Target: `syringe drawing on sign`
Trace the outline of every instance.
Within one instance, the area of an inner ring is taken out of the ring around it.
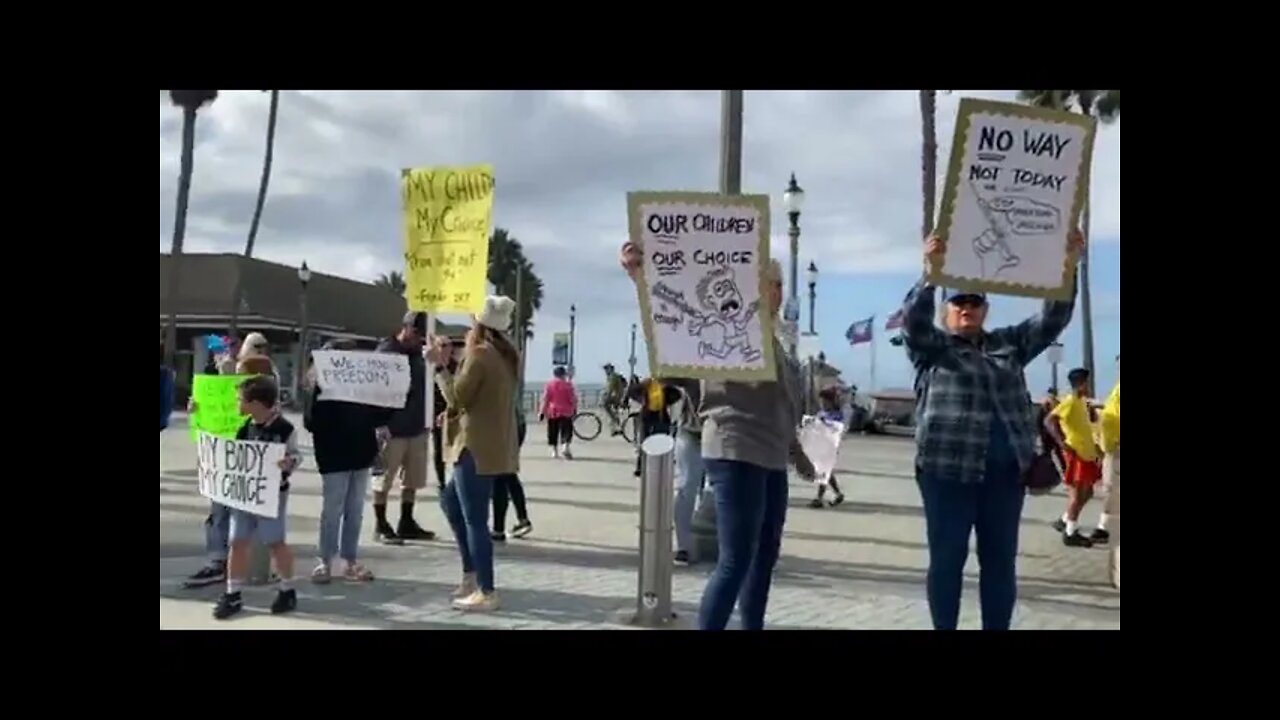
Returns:
[[[987,223],[988,227],[972,241],[974,251],[980,263],[983,277],[994,277],[1004,270],[1018,265],[1021,260],[1011,249],[1008,242],[1011,228],[1006,211],[1013,205],[1010,198],[994,198],[990,200],[985,200],[971,180],[970,185],[976,202]],[[988,256],[993,252],[998,252],[1000,264],[994,272],[988,273]]]
[[[731,268],[720,266],[711,270],[697,282],[695,292],[702,310],[697,309],[684,300],[683,294],[659,282],[653,289],[653,297],[683,312],[687,319],[689,335],[699,337],[698,352],[700,357],[712,357],[723,360],[738,350],[745,362],[757,362],[762,356],[761,350],[751,344],[748,328],[758,309],[759,300],[745,305]]]
[[[975,254],[981,264],[983,277],[995,277],[1005,270],[1019,265],[1022,259],[1014,252],[1009,243],[1012,236],[1047,235],[1057,232],[1060,227],[1061,210],[1053,205],[1023,196],[998,196],[988,199],[984,198],[971,180],[970,185],[976,202],[986,221],[988,227],[972,241]],[[989,257],[994,252],[998,257],[992,263],[999,263],[993,272],[988,273]]]

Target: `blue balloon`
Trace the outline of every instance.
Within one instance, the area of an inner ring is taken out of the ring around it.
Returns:
[[[205,337],[206,345],[208,350],[215,353],[224,351],[227,348],[226,343],[223,337],[211,334]]]

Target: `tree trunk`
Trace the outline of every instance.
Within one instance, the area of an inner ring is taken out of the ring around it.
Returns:
[[[937,150],[936,137],[936,90],[920,90],[920,99],[923,137],[922,150],[922,192],[923,208],[921,237],[927,237],[934,229],[934,216],[936,201]]]
[[[244,255],[246,259],[252,257],[262,213],[267,195],[272,166],[279,95],[279,90],[272,90],[271,93],[265,150],[264,155],[264,162],[257,199],[248,234]],[[233,306],[231,310],[230,335],[234,338],[238,338],[238,323],[240,311],[243,301],[243,266],[237,269],[234,288],[232,296]]]
[[[922,125],[922,200],[923,206],[921,239],[930,235],[934,229],[936,198],[937,154],[936,131],[936,90],[920,90],[919,97]],[[945,289],[938,288],[938,321],[940,325],[945,321],[946,306],[944,301]]]
[[[1082,323],[1082,344],[1083,366],[1089,373],[1088,386],[1089,396],[1093,398],[1095,389],[1093,334],[1089,272],[1090,203],[1090,198],[1086,195],[1082,216],[1081,230],[1086,242],[1079,264],[1079,289],[1080,310],[1083,316]],[[1077,93],[1080,114],[1093,115],[1094,98],[1090,96],[1087,101]]]
[[[1095,378],[1094,373],[1094,357],[1090,283],[1089,278],[1089,268],[1090,204],[1087,199],[1082,214],[1082,230],[1086,243],[1079,265],[1079,279],[1080,287],[1079,294],[1082,317],[1082,344],[1083,366],[1089,373],[1088,385],[1090,397],[1094,397]]]
[[[178,296],[183,247],[193,169],[195,128],[197,116],[197,107],[183,107],[183,116],[181,162],[172,244],[167,301],[169,312],[165,336],[164,359],[166,366],[175,369],[177,312]]]

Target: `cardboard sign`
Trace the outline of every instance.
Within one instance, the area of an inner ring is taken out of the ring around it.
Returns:
[[[191,438],[196,441],[198,432],[203,431],[220,437],[234,438],[249,416],[240,414],[239,407],[239,385],[250,376],[242,375],[224,375],[196,374],[193,381],[192,398],[196,404],[197,412],[192,415],[189,422]]]
[[[1069,253],[1068,234],[1076,225],[1087,197],[1096,120],[1086,115],[1014,104],[964,98],[960,103],[950,161],[944,185],[937,233],[946,240],[946,253],[928,269],[930,283],[949,288],[1066,300],[1071,298],[1076,259]]]
[[[485,165],[415,169],[403,169],[401,184],[405,226],[406,298],[411,310],[435,313],[440,311],[475,313],[482,309],[486,292],[488,255],[495,181],[493,167]]]
[[[286,446],[282,443],[229,439],[201,431],[198,435],[198,472],[200,493],[214,502],[263,517],[274,518],[278,516],[281,479],[279,463],[285,456]]]
[[[410,387],[411,377],[408,357],[402,354],[328,350],[317,350],[312,353],[318,386],[322,389],[317,401],[342,401],[387,408],[399,409],[404,407]]]
[[[637,192],[628,194],[630,241],[643,250],[642,270],[637,284],[651,372],[657,376],[766,381],[777,378],[773,348],[775,319],[761,297],[769,260],[769,208],[767,195],[721,195],[710,193]]]

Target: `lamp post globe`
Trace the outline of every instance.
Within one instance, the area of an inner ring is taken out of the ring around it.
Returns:
[[[792,171],[788,185],[783,194],[783,202],[785,210],[790,214],[798,214],[801,212],[804,200],[804,191],[797,183],[794,172]]]

